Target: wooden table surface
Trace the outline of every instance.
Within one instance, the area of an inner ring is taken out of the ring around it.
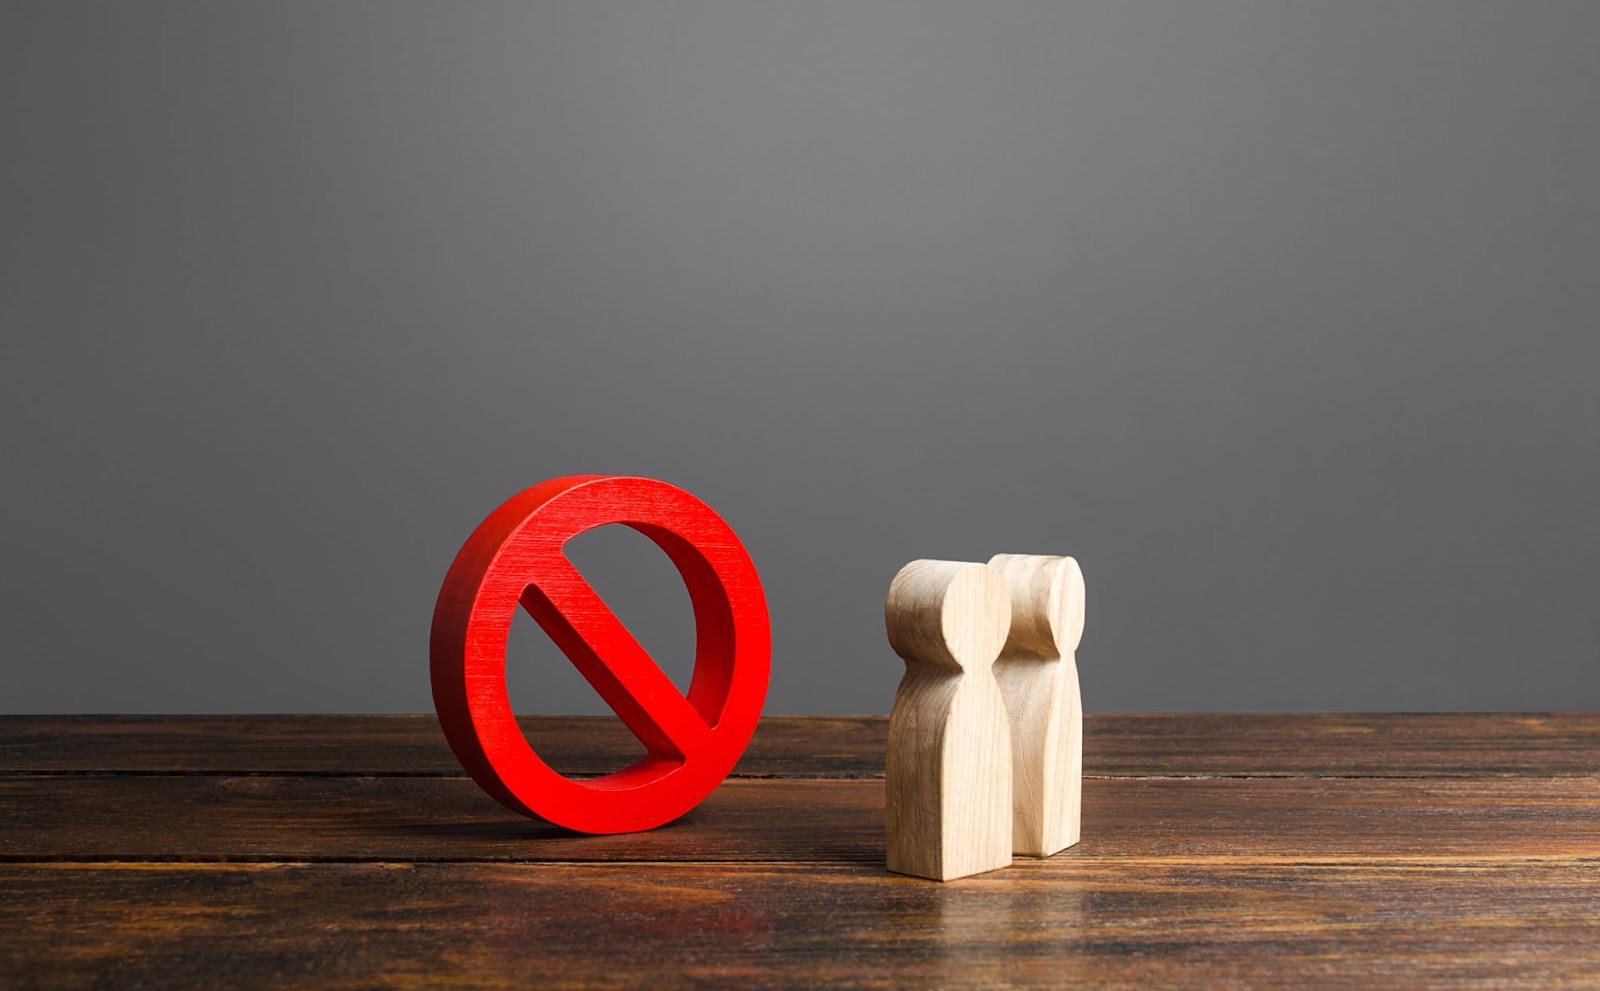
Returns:
[[[1083,842],[1055,858],[947,884],[891,876],[883,870],[883,718],[783,717],[766,719],[735,775],[690,816],[652,833],[606,837],[572,835],[507,812],[462,775],[431,717],[0,717],[0,987],[762,987],[766,986],[1208,988],[1600,987],[1600,714],[1452,715],[1090,715],[1086,725]],[[638,750],[614,719],[524,719],[529,738],[559,771],[580,776],[616,768]]]

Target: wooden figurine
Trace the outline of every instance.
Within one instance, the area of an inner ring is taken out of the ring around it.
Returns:
[[[1082,707],[1075,655],[1084,627],[1085,587],[1079,565],[1070,557],[1000,554],[990,559],[989,566],[1003,574],[1012,608],[1009,634],[995,669],[1008,714],[1011,736],[1014,815],[1013,848],[1017,855],[1047,857],[1079,842],[1082,777]]]
[[[1009,866],[1012,861],[1012,809],[1011,740],[1004,703],[992,667],[1007,639],[1012,612],[1003,576],[982,564],[919,560],[906,565],[892,581],[884,608],[889,643],[906,664],[890,720],[886,768],[887,865],[890,871],[946,881]]]

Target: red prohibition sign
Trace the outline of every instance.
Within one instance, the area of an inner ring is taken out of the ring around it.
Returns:
[[[770,673],[770,630],[765,596],[752,560],[731,527],[710,507],[686,491],[660,481],[639,477],[577,475],[545,480],[499,506],[468,538],[446,575],[434,612],[430,648],[432,690],[441,726],[457,758],[479,786],[511,809],[576,831],[614,833],[653,828],[675,819],[703,800],[730,772],[753,735],[764,701]],[[515,721],[506,688],[505,655],[512,618],[520,603],[647,749],[643,760],[599,778],[575,781],[556,772],[534,752]],[[625,524],[649,537],[670,557],[687,586],[696,624],[696,656],[688,696],[679,691],[566,556],[562,546],[576,534],[611,522]]]

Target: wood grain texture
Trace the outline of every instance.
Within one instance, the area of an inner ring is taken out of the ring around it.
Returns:
[[[1600,894],[1591,867],[1568,862],[1454,865],[1076,861],[1063,856],[942,886],[859,867],[828,865],[549,865],[234,865],[0,866],[0,970],[35,988],[133,987],[474,988],[582,987],[663,988],[689,987],[1202,988],[1307,989],[1590,988],[1600,979]]]
[[[1081,640],[1085,619],[1085,583],[1077,562],[1069,557],[999,554],[988,563],[1005,578],[1012,611],[1011,631],[995,668],[1010,723],[1012,746],[1013,810],[1013,850],[1018,855],[1048,857],[1079,842],[1081,812],[1083,711],[1075,654]]]
[[[1089,714],[1085,716],[1084,773],[1089,776],[1600,777],[1600,713],[1247,714]],[[432,715],[116,716],[0,716],[0,773],[145,773],[463,776]],[[885,716],[770,716],[763,718],[734,776],[825,778],[882,776],[888,724]],[[615,717],[520,717],[519,724],[536,748],[562,772],[581,777],[615,770],[644,751]]]
[[[231,860],[815,861],[884,864],[885,788],[882,780],[747,780],[727,782],[680,822],[649,832],[608,837],[576,834],[510,814],[467,780],[442,778],[158,777],[0,777],[0,859]],[[1600,856],[1600,786],[1580,779],[1105,779],[1085,781],[1084,840],[1059,856],[1471,857]]]
[[[462,776],[466,774],[447,746],[434,716],[378,715],[167,716],[0,716],[0,773],[267,774],[362,776]],[[887,719],[881,716],[804,717],[764,716],[733,775],[737,777],[849,778],[882,776]],[[641,757],[645,750],[615,716],[524,717],[517,721],[534,748],[556,769],[575,778],[611,772]]]
[[[908,564],[894,577],[884,603],[888,643],[906,663],[890,719],[886,761],[886,821],[887,865],[891,871],[944,881],[1006,867],[1012,861],[1012,755],[1007,713],[992,667],[1007,639],[1012,614],[1004,578],[998,571],[981,564],[920,560]]]
[[[884,870],[884,781],[862,775],[883,758],[883,719],[768,719],[749,755],[767,776],[729,781],[685,820],[640,836],[580,836],[510,814],[459,774],[431,719],[416,717],[137,718],[9,717],[0,726],[0,988],[728,987],[1579,988],[1600,986],[1600,715],[1089,716],[1085,744],[1084,840],[1056,857],[938,886]],[[613,737],[602,720],[533,721],[576,760]]]

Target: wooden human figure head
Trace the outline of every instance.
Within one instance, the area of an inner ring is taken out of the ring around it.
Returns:
[[[1024,649],[1039,653],[1054,652],[1060,656],[1073,654],[1081,641],[1085,616],[1085,583],[1078,562],[1073,557],[1011,554],[997,554],[990,559],[989,566],[1000,571],[1006,580],[1013,615],[1005,651]]]
[[[997,571],[980,564],[925,560],[917,560],[902,568],[891,584],[885,603],[885,620],[890,647],[911,667],[924,664],[953,671],[977,674],[988,673],[1007,640],[1013,617],[1005,582]]]
[[[1012,837],[1010,738],[1004,706],[992,667],[1007,639],[1012,617],[1005,581],[999,572],[981,564],[920,560],[903,567],[892,582],[884,605],[888,642],[907,665],[891,716],[886,767],[888,867],[893,871],[945,881],[1010,865]]]
[[[995,671],[1006,704],[1012,736],[1014,805],[1014,851],[1023,855],[1047,857],[1078,842],[1080,835],[1082,764],[1082,706],[1075,656],[1084,628],[1085,586],[1080,568],[1072,557],[1000,554],[988,562],[1006,579],[1013,617],[1008,637]]]

